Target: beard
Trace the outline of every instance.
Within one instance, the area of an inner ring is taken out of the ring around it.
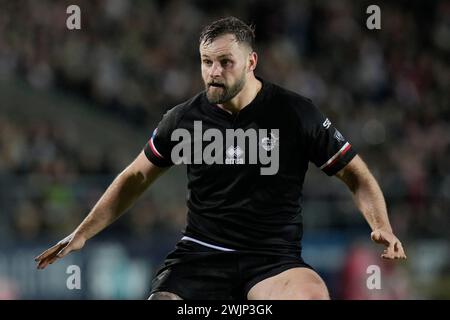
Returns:
[[[222,104],[227,102],[234,98],[243,88],[245,84],[245,72],[243,72],[241,77],[231,86],[228,86],[222,83],[216,82],[214,83],[217,85],[205,84],[206,88],[206,95],[209,102],[213,104]]]

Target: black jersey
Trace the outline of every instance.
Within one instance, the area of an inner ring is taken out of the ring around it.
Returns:
[[[187,166],[188,185],[187,206],[187,224],[184,234],[186,239],[223,250],[244,250],[299,255],[303,228],[301,209],[302,185],[310,161],[329,175],[333,175],[347,164],[356,154],[350,144],[322,113],[307,98],[260,79],[264,85],[253,101],[236,114],[232,114],[215,105],[209,103],[204,92],[169,110],[163,117],[144,150],[146,155],[151,162],[160,167],[172,166],[176,161],[172,152],[182,144],[180,136],[189,133],[193,139],[183,143],[191,145],[184,157],[191,160]],[[212,129],[225,135],[227,130],[255,131],[262,134],[257,137],[258,149],[264,148],[269,155],[277,152],[277,167],[266,175],[262,170],[268,163],[250,162],[249,148],[227,145],[224,138],[222,150],[215,150],[214,158],[224,160],[211,163],[199,157],[212,140],[210,136],[203,138],[199,146],[198,141],[201,133]]]

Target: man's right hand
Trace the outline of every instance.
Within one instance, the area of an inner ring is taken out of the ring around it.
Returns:
[[[72,251],[80,250],[84,246],[86,239],[81,235],[74,232],[62,240],[52,247],[46,250],[35,258],[35,260],[37,263],[37,269],[43,269],[57,260],[65,256]]]

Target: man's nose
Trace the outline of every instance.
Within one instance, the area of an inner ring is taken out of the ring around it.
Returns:
[[[220,76],[221,76],[223,69],[220,63],[213,63],[213,64],[210,70],[210,76],[213,78]]]

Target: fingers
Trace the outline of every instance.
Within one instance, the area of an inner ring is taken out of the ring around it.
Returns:
[[[57,256],[52,257],[51,259],[49,259],[48,263],[49,265],[54,263],[55,261],[59,259],[59,257]]]
[[[56,258],[62,258],[72,251],[73,249],[71,244],[69,243],[68,245],[58,252],[56,256],[58,257]]]
[[[62,244],[59,243],[46,250],[36,257],[35,256],[35,260],[36,262],[46,258],[47,257],[51,255],[55,252],[59,251]]]
[[[55,261],[57,257],[56,255],[56,251],[54,251],[53,254],[45,255],[47,256],[43,257],[36,262],[38,262],[37,269],[42,269],[46,268],[49,264],[54,262]]]
[[[374,242],[378,243],[383,244],[387,247],[381,256],[384,259],[391,259],[389,260],[398,259],[406,259],[405,253],[401,243],[391,232],[387,232],[382,230],[376,230],[371,233],[371,238]]]
[[[61,245],[57,245],[59,246],[55,246],[45,251],[39,256],[35,258],[35,261],[38,263],[37,266],[38,269],[42,269],[46,267],[47,266],[49,261],[54,257],[60,248]]]
[[[49,265],[53,263],[60,258],[55,254],[50,256],[49,256],[44,259],[38,262],[37,269],[44,269]]]
[[[46,250],[35,258],[35,260],[37,263],[37,269],[45,269],[48,265],[53,263],[59,259],[64,257],[71,252],[77,250],[81,249],[84,245],[86,239],[82,236],[75,237],[73,233],[62,240],[52,247]]]
[[[395,255],[391,250],[387,249],[386,248],[381,256],[384,259],[391,260],[395,259]]]
[[[53,257],[49,257],[43,260],[38,263],[37,269],[45,269],[48,265],[53,263],[58,259],[57,256],[51,256]]]
[[[43,269],[47,267],[50,261],[50,258],[45,258],[47,259],[44,259],[38,262],[37,269]]]
[[[399,257],[399,259],[407,259],[407,257],[400,241],[397,241],[395,244],[395,249]]]
[[[389,256],[389,257],[394,258],[395,258],[395,251],[394,246],[395,248],[394,242],[389,242],[389,244],[387,248],[387,252]]]
[[[58,244],[49,249],[45,251],[40,255],[35,258],[35,260],[38,264],[36,269],[43,269],[47,267],[48,265],[53,263],[58,259],[63,257],[64,256],[59,254],[66,249],[66,254],[72,250],[67,251],[67,247],[69,247],[69,244],[65,243],[58,243]]]
[[[399,240],[397,240],[390,245],[389,245],[387,249],[386,248],[381,256],[384,259],[394,260],[395,259],[405,259],[407,258],[403,248],[402,245]]]

